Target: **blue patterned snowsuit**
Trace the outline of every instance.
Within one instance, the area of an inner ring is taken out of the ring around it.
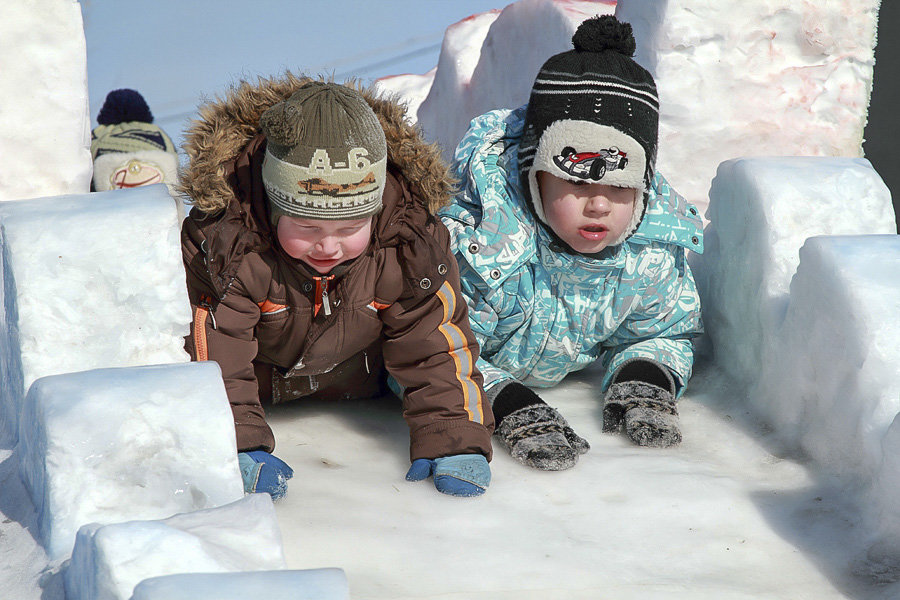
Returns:
[[[440,216],[452,234],[451,246],[459,263],[462,291],[468,303],[471,326],[482,348],[478,365],[488,389],[511,378],[533,387],[549,387],[601,357],[606,370],[601,389],[606,391],[616,370],[629,360],[643,357],[669,368],[680,396],[692,371],[694,337],[702,332],[699,300],[684,248],[702,253],[702,232],[697,210],[671,188],[658,172],[653,179],[646,213],[637,231],[623,243],[596,259],[565,253],[527,207],[518,181],[518,149],[526,109],[496,110],[474,119],[457,149],[453,168],[462,188],[451,205],[441,210]]]

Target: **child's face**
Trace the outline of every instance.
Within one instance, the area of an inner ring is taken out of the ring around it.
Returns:
[[[336,266],[344,262],[354,259],[362,254],[368,246],[372,231],[372,216],[354,220],[316,220],[285,216],[278,218],[277,237],[282,247],[289,256],[301,260],[321,274],[327,274]]]
[[[620,188],[599,183],[577,182],[562,179],[540,170],[537,177],[544,213],[548,223],[555,233],[575,251],[588,254],[599,252],[621,237],[632,220],[636,191],[632,188]]]

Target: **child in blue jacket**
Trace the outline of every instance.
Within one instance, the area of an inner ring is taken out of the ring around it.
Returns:
[[[451,205],[439,213],[451,233],[474,333],[482,348],[479,364],[497,423],[496,432],[516,460],[538,469],[559,470],[572,467],[589,446],[554,408],[546,404],[531,388],[553,386],[568,374],[600,359],[606,370],[597,394],[603,399],[603,431],[623,431],[638,445],[664,447],[681,442],[676,404],[691,374],[694,338],[702,332],[699,299],[684,249],[702,252],[701,223],[695,208],[677,194],[654,168],[657,151],[659,102],[653,77],[631,58],[636,47],[630,26],[608,15],[584,21],[573,36],[574,50],[551,57],[539,71],[528,105],[515,110],[496,110],[474,119],[456,151],[455,170],[462,188]]]

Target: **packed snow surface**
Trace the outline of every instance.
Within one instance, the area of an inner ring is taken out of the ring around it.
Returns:
[[[853,571],[865,563],[866,542],[851,492],[782,455],[783,448],[767,438],[737,400],[734,389],[712,370],[701,366],[680,406],[684,444],[671,450],[637,448],[621,436],[602,434],[597,388],[601,377],[596,369],[569,377],[558,387],[542,393],[593,446],[571,471],[541,472],[519,465],[498,445],[492,465],[493,481],[485,497],[467,501],[438,494],[430,481],[411,483],[402,478],[408,466],[408,433],[397,402],[285,405],[269,413],[279,445],[277,453],[304,476],[291,481],[289,494],[276,507],[285,541],[285,552],[289,568],[340,566],[347,572],[353,599],[585,598],[709,600],[875,598],[884,591]]]

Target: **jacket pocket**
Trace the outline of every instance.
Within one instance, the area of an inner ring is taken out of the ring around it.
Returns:
[[[289,311],[289,307],[285,304],[267,299],[265,301],[257,303],[260,309],[260,316],[261,320],[275,318],[284,315],[286,316]]]
[[[360,352],[382,338],[383,324],[378,310],[373,307],[364,307],[359,309],[347,312],[341,315],[342,321],[339,325],[342,334],[339,340],[335,340],[334,352],[340,358],[345,359]]]

